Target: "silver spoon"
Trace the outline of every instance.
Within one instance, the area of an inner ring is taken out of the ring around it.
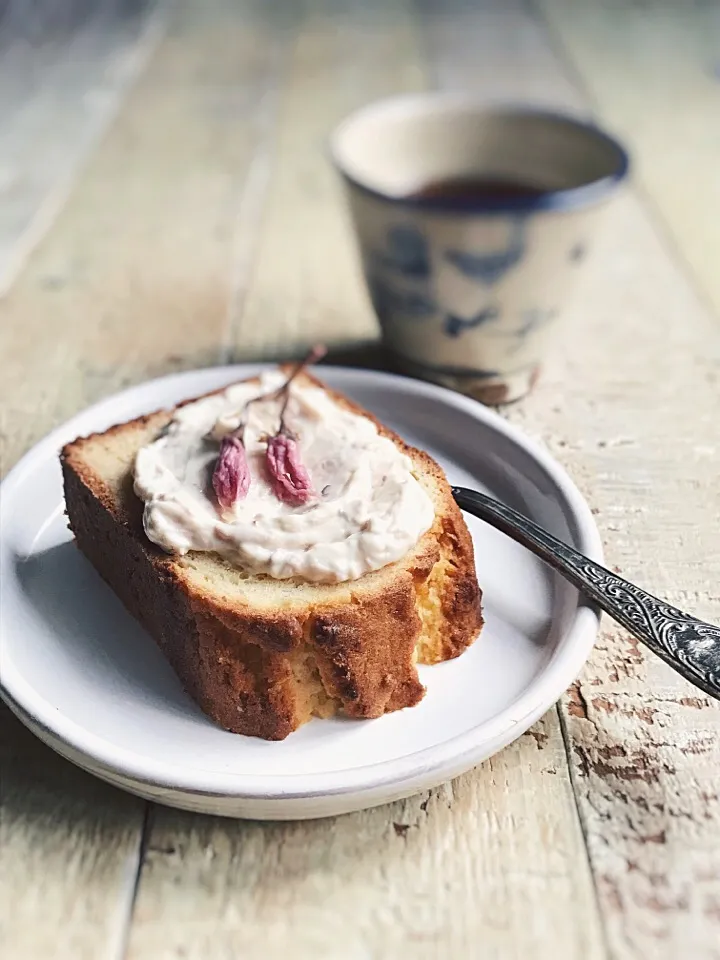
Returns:
[[[527,548],[560,573],[581,592],[687,680],[714,698],[720,699],[720,628],[701,621],[658,599],[571,548],[513,509],[481,493],[455,486],[451,491],[460,508],[487,522]]]

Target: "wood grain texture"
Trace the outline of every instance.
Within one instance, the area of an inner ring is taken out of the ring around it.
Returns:
[[[83,161],[109,125],[128,88],[142,72],[161,35],[164,23],[162,8],[133,3],[132,9],[117,10],[105,4],[81,11],[67,10],[67,17],[42,17],[48,6],[11,5],[0,22],[0,297],[9,289],[28,256],[53,223],[82,168]]]
[[[6,958],[72,958],[76,960],[114,960],[121,955],[132,910],[140,852],[145,803],[108,786],[71,766],[29,733],[2,705],[0,709],[0,953]]]
[[[476,957],[488,960],[522,960],[537,953],[537,944],[553,942],[560,957],[601,958],[604,952],[556,718],[554,714],[478,771],[436,791],[388,806],[327,821],[281,824],[233,823],[157,809],[138,895],[127,960],[169,960],[184,956],[230,960],[241,953],[248,960],[294,958],[391,960],[406,955],[415,958]]]
[[[241,199],[244,180],[267,136],[266,95],[282,69],[286,33],[258,15],[259,4],[249,4],[240,18],[236,3],[205,4],[200,20],[194,6],[178,9],[169,33],[106,139],[100,144],[51,234],[44,240],[0,309],[0,353],[4,358],[0,431],[0,463],[11,464],[22,450],[71,413],[119,387],[164,372],[216,362],[226,339],[231,299],[234,236],[241,230],[253,231]]]
[[[283,96],[267,199],[254,263],[232,331],[233,356],[244,359],[287,356],[318,340],[333,344],[366,340],[377,333],[377,326],[360,279],[354,248],[348,242],[349,227],[338,176],[331,166],[327,152],[329,131],[350,111],[368,101],[397,91],[412,91],[424,86],[415,22],[409,5],[403,2],[342,3],[316,0],[305,4],[305,14],[294,44]]]
[[[521,958],[584,960],[716,960],[720,955],[720,711],[608,623],[589,666],[560,707],[517,743],[454,784],[402,803],[325,822],[284,824],[233,823],[154,808],[134,907],[134,870],[139,857],[143,805],[88,778],[55,757],[1,712],[0,935],[10,957],[247,958]],[[546,25],[521,0],[263,3],[187,2],[174,5],[167,34],[74,187],[66,205],[0,306],[0,456],[5,469],[39,436],[82,406],[128,382],[221,358],[288,355],[315,339],[351,343],[376,335],[376,324],[365,298],[337,181],[321,153],[328,129],[349,109],[377,95],[427,86],[468,87],[491,99],[524,98],[587,112],[586,86],[603,118],[638,146],[642,186],[657,199],[646,173],[654,163],[638,110],[664,41],[642,38],[642,72],[625,108],[610,71],[636,69],[613,59],[612,9],[639,31],[641,4],[542,2]],[[717,316],[707,310],[641,199],[629,192],[616,202],[604,234],[595,240],[584,281],[534,394],[505,412],[564,462],[597,512],[610,566],[707,620],[720,621],[720,553],[711,521],[720,507],[719,353]],[[696,37],[665,3],[653,4],[652,29]],[[685,40],[676,55],[688,77],[701,48]],[[713,243],[713,209],[697,206],[695,216]],[[665,218],[685,252],[687,227],[667,211]],[[703,31],[711,25],[711,4],[691,4]],[[710,186],[713,172],[703,159],[694,182]],[[713,295],[704,272],[693,266],[703,293]],[[49,923],[36,923],[40,903]]]
[[[711,316],[656,231],[653,216],[632,195],[620,199],[592,251],[592,264],[535,394],[505,413],[546,445],[570,471],[593,505],[603,536],[609,564],[654,592],[714,623],[720,621],[720,556],[711,519],[720,508],[718,400],[720,338]],[[717,957],[720,953],[720,803],[715,772],[720,758],[720,709],[643,651],[625,632],[606,624],[594,658],[561,707],[573,772],[611,956],[621,958]],[[444,85],[471,87],[482,93],[553,100],[577,109],[581,93],[572,83],[575,68],[584,71],[584,62],[552,61],[549,38],[519,5],[476,8],[460,3],[429,20],[438,78]],[[512,32],[523,39],[522,72],[504,59],[509,44],[494,45],[491,38]],[[560,32],[578,29],[574,6],[565,8]],[[604,51],[589,22],[581,33],[586,47]],[[462,40],[468,36],[487,38],[480,50]],[[626,131],[633,145],[636,126]]]
[[[504,958],[525,956],[538,943],[553,938],[565,956],[604,957],[593,890],[568,779],[558,721],[551,715],[543,726],[477,772],[431,795],[323,824],[231,825],[156,809],[141,881],[129,946],[131,960],[182,956],[230,958],[242,942],[245,957],[361,957],[394,958],[407,951],[418,957],[475,956]],[[261,235],[243,303],[238,304],[235,339],[237,356],[284,354],[313,339],[360,340],[376,329],[360,284],[335,177],[319,160],[326,131],[346,112],[364,99],[424,85],[422,38],[411,10],[400,4],[357,7],[315,2],[306,6],[286,80]],[[578,910],[570,916],[563,906],[573,896]]]
[[[720,248],[720,141],[717,136],[720,95],[720,5],[714,0],[623,2],[604,0],[537,0],[555,35],[581,79],[586,91],[605,119],[631,144],[638,182],[650,207],[657,212],[676,254],[687,265],[702,292],[707,296],[716,314],[720,316],[720,274],[717,268],[717,253]]]
[[[551,363],[533,401],[510,417],[545,440],[592,501],[603,536],[608,565],[656,593],[714,623],[720,619],[717,540],[707,519],[716,515],[720,500],[717,477],[717,346],[711,320],[654,233],[648,217],[633,197],[616,206],[608,234],[595,250],[597,269],[588,275],[582,306],[566,326],[566,350]],[[624,632],[607,624],[589,666],[563,705],[576,787],[613,957],[717,957],[720,932],[718,912],[720,845],[720,806],[716,786],[720,721],[718,708],[644,651]],[[687,381],[692,384],[693,414],[681,414]],[[567,407],[574,409],[575,429],[568,427]],[[607,353],[596,348],[599,337],[609,343]]]
[[[228,325],[234,233],[240,228],[242,183],[263,140],[256,135],[267,127],[261,95],[274,84],[281,67],[285,33],[256,18],[257,4],[239,21],[237,4],[205,3],[201,17],[193,7],[177,7],[168,35],[104,141],[97,148],[50,233],[37,248],[0,309],[0,353],[4,373],[0,385],[0,464],[5,472],[25,448],[74,411],[125,384],[159,372],[216,361]],[[0,712],[0,774],[0,952],[3,956],[115,960],[123,955],[139,861],[144,804],[93,780],[53,755],[4,711]]]

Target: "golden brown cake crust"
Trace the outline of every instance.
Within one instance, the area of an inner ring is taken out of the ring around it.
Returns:
[[[131,612],[156,640],[186,689],[208,716],[230,731],[276,740],[284,738],[314,713],[328,715],[339,710],[353,717],[371,718],[418,703],[424,693],[415,665],[415,657],[426,663],[457,657],[475,639],[482,625],[481,595],[476,578],[471,537],[441,469],[427,454],[412,448],[371,416],[380,431],[412,458],[418,475],[434,491],[436,522],[407,557],[357,581],[331,586],[297,583],[291,601],[284,597],[272,607],[201,586],[187,558],[167,556],[146,538],[142,526],[142,504],[132,491],[131,462],[137,449],[155,436],[173,414],[163,410],[66,445],[61,454],[67,513],[79,547]],[[367,417],[368,413],[334,391],[329,391],[339,403]],[[220,559],[190,553],[206,565],[221,564]],[[327,388],[306,374],[306,380]],[[112,457],[112,466],[98,466]]]

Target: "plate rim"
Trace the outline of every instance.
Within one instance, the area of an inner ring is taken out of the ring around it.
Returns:
[[[96,735],[73,720],[53,714],[52,707],[20,674],[0,670],[0,696],[24,724],[28,720],[95,764],[135,782],[195,796],[223,797],[260,801],[306,801],[368,793],[423,779],[441,783],[447,769],[451,777],[475,765],[516,739],[556,702],[577,676],[594,646],[600,622],[599,610],[578,598],[569,627],[563,633],[559,648],[535,681],[514,701],[482,725],[483,735],[477,739],[478,726],[438,743],[403,756],[340,771],[312,773],[246,775],[240,772],[208,771],[167,766],[143,758]],[[589,506],[565,469],[539,443],[493,410],[472,399],[438,385],[382,371],[323,365],[318,374],[382,384],[415,395],[421,394],[444,405],[469,414],[525,451],[551,480],[565,517],[572,522],[575,542],[580,550],[596,562],[603,562],[602,540]],[[273,367],[273,363],[256,363],[197,368],[144,381],[117,392],[81,410],[54,429],[25,453],[0,484],[0,534],[6,526],[7,503],[25,474],[68,440],[83,434],[84,424],[108,414],[119,402],[143,402],[145,397],[158,409],[164,401],[151,398],[188,384],[188,398],[198,394],[197,379],[212,381],[209,390]],[[6,622],[0,610],[0,625]]]

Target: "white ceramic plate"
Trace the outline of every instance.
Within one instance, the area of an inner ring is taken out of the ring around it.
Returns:
[[[58,451],[65,442],[256,373],[259,367],[237,366],[189,372],[147,383],[105,400],[70,420],[31,450],[7,477],[0,490],[0,676],[2,697],[30,729],[61,754],[100,777],[145,797],[184,808],[224,815],[269,819],[307,818],[337,814],[397,799],[446,781],[482,761],[518,737],[552,705],[580,671],[597,633],[596,611],[581,602],[574,590],[517,544],[469,516],[487,622],[479,642],[456,661],[420,669],[428,694],[419,706],[370,721],[314,720],[279,744],[230,734],[212,724],[186,695],[152,640],[126,611],[74,545],[65,521]],[[451,482],[491,492],[598,561],[601,557],[600,541],[590,510],[563,470],[542,450],[492,412],[473,401],[426,383],[365,371],[321,367],[321,377],[361,403],[412,443],[425,448],[444,466]]]

